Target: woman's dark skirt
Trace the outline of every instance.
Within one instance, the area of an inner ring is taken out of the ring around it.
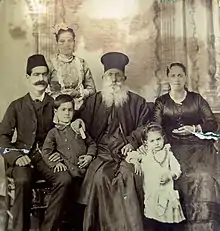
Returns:
[[[177,143],[172,145],[172,150],[175,156],[181,165],[182,173],[181,177],[176,182],[176,187],[179,191],[182,206],[186,217],[186,221],[182,222],[176,230],[191,231],[220,231],[220,158],[212,142],[210,141],[199,142],[201,143],[193,144],[185,144]]]

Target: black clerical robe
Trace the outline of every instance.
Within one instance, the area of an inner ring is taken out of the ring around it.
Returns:
[[[128,91],[128,99],[122,106],[116,107],[114,106],[107,108],[103,101],[101,93],[99,92],[87,100],[86,104],[81,116],[86,124],[86,127],[92,138],[97,144],[98,150],[96,159],[90,164],[83,184],[80,201],[82,203],[87,204],[84,220],[84,231],[94,230],[107,231],[114,231],[118,230],[131,231],[139,231],[143,230],[142,221],[142,189],[141,178],[135,175],[132,166],[124,161],[125,156],[122,155],[121,148],[125,145],[129,143],[135,148],[139,147],[140,141],[135,135],[134,131],[149,121],[150,115],[150,111],[148,105],[144,99],[138,95]]]

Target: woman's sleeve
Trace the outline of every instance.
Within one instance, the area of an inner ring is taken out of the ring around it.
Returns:
[[[216,131],[218,127],[218,124],[212,111],[207,101],[200,95],[199,96],[199,108],[202,121],[202,125],[201,123],[200,125],[202,129],[202,132]]]
[[[12,102],[7,109],[5,114],[1,123],[0,130],[0,147],[4,149],[7,148],[9,148],[9,150],[15,148],[12,142],[12,138],[14,133],[16,129],[17,120],[17,116],[16,103],[14,102]],[[13,166],[18,158],[24,155],[22,154],[24,153],[20,152],[11,150],[11,151],[5,153],[3,156],[5,160],[9,165]]]
[[[152,115],[152,109],[151,111],[148,102],[147,104],[145,99],[139,96],[136,96],[131,106],[133,111],[135,120],[136,128],[127,136],[126,137],[127,141],[132,145],[134,149],[137,149],[141,144],[142,132],[144,127],[150,122]],[[125,120],[126,120],[126,116],[125,115]],[[126,125],[126,121],[124,122]]]
[[[87,155],[90,155],[94,158],[97,154],[97,146],[95,142],[91,137],[87,131],[86,134],[86,138],[85,142],[86,140],[87,150]]]
[[[163,104],[162,102],[158,97],[155,102],[153,113],[153,122],[155,122],[161,125],[162,125],[163,108]]]
[[[175,180],[179,178],[181,174],[182,173],[180,164],[179,163],[170,150],[169,153],[169,165],[172,176],[175,176]]]
[[[61,86],[58,79],[57,74],[57,72],[53,65],[51,61],[46,62],[48,63],[49,71],[49,85],[48,94],[52,96],[54,98],[60,94],[61,90]]]
[[[95,82],[94,81],[91,70],[90,69],[84,59],[83,63],[84,77],[84,78],[83,82],[85,98],[89,98],[88,97],[96,92]]]

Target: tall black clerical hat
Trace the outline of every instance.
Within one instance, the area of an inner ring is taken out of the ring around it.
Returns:
[[[46,66],[48,70],[49,70],[49,69],[44,56],[41,54],[35,54],[31,56],[30,56],[27,61],[26,73],[29,75],[31,75],[31,72],[34,67],[41,66]]]
[[[125,66],[129,63],[129,59],[125,54],[118,52],[110,52],[105,54],[101,57],[101,61],[104,66],[104,72],[108,71],[107,70],[115,68],[120,70],[124,72],[125,70]]]

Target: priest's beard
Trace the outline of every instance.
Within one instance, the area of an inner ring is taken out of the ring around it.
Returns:
[[[108,107],[111,107],[113,104],[117,107],[122,106],[126,101],[127,103],[128,97],[128,87],[121,85],[121,83],[117,83],[113,85],[114,84],[109,84],[109,83],[104,81],[103,84],[101,92],[104,104]]]

